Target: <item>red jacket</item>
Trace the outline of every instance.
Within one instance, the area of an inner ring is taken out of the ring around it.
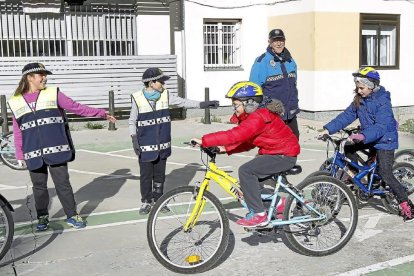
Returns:
[[[230,121],[239,125],[227,131],[221,131],[205,135],[201,138],[203,147],[224,146],[228,155],[249,150],[259,146],[259,154],[280,155],[295,157],[300,153],[300,148],[298,140],[289,127],[283,122],[278,114],[273,113],[266,108],[261,108],[250,114],[244,113],[239,116],[233,115]]]

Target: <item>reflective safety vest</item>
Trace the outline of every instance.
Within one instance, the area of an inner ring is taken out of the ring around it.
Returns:
[[[136,122],[137,136],[140,149],[140,160],[144,162],[150,162],[156,160],[158,156],[162,159],[165,159],[171,155],[171,120],[169,110],[168,90],[164,90],[161,94],[161,97],[156,101],[154,109],[144,95],[143,90],[132,94],[132,98],[138,109],[138,116]]]
[[[54,87],[48,87],[41,91],[36,102],[36,107],[33,111],[22,95],[13,96],[9,99],[8,104],[13,114],[22,133],[24,159],[29,170],[34,170],[43,166],[43,164],[54,165],[68,162],[74,160],[75,152],[68,128],[62,112],[59,108],[57,100],[58,88]]]

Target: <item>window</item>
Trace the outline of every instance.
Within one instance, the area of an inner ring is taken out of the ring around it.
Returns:
[[[240,35],[241,20],[216,20],[211,19],[207,20],[204,20],[204,70],[230,70],[241,69],[241,58]]]
[[[23,6],[19,3],[0,2],[0,50],[0,57],[59,56],[131,56],[136,55],[136,20],[134,6],[126,4],[121,6],[117,4],[72,6],[65,5],[61,13],[57,14],[49,13],[34,13],[28,14],[23,12]]]
[[[399,67],[399,37],[400,15],[372,14],[361,14],[361,34],[360,57],[360,66],[371,66],[382,69],[395,69]]]

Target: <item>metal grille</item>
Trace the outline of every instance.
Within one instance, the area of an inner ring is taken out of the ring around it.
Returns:
[[[131,5],[99,5],[65,6],[63,12],[59,14],[48,13],[32,14],[25,14],[21,4],[2,2],[0,6],[0,50],[1,57],[49,56],[125,56],[136,55],[136,32],[135,7]]]
[[[240,68],[241,66],[240,30],[241,21],[235,21],[231,22],[223,21],[214,22],[210,21],[204,23],[204,69]]]

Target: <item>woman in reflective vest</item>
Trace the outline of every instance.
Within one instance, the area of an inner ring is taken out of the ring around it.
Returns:
[[[48,229],[49,221],[49,214],[48,210],[49,198],[47,187],[48,169],[51,175],[56,188],[56,192],[66,214],[68,225],[77,228],[82,228],[86,226],[86,222],[77,214],[73,191],[69,179],[67,163],[75,159],[75,153],[68,126],[64,114],[64,109],[81,116],[106,118],[114,123],[115,118],[107,114],[105,110],[85,106],[75,102],[61,92],[55,87],[46,87],[47,75],[53,74],[40,63],[29,63],[23,68],[20,82],[13,96],[9,99],[8,104],[13,114],[13,127],[16,150],[16,157],[23,166],[27,166],[33,186],[33,192],[38,221],[37,230],[42,231]]]

